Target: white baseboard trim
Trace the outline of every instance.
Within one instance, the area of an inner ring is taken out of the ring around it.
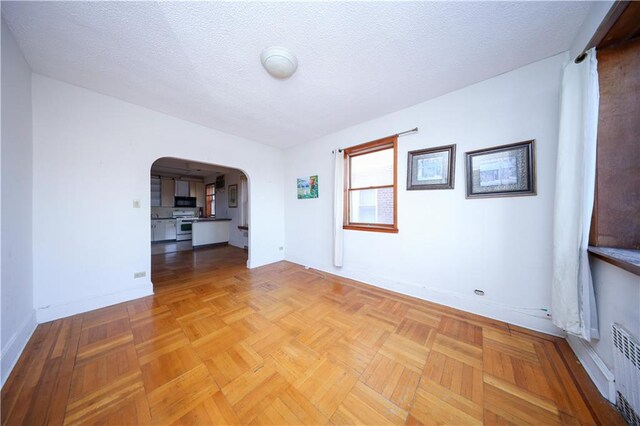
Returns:
[[[243,249],[246,244],[244,241],[233,240],[229,240],[228,244],[235,247]]]
[[[339,269],[332,266],[310,264],[295,258],[287,257],[287,261],[346,278],[355,280],[391,291],[476,314],[536,331],[561,337],[566,337],[565,333],[554,325],[548,317],[537,316],[512,307],[488,301],[480,301],[472,297],[412,283],[404,282],[371,275],[365,272],[353,270],[344,267]]]
[[[36,314],[35,310],[32,310],[29,316],[25,318],[25,319],[8,341],[6,345],[2,348],[0,358],[1,379],[0,388],[4,385],[11,372],[15,366],[26,345],[37,327]]]
[[[87,299],[60,305],[56,305],[38,309],[36,314],[38,323],[42,323],[105,307],[116,304],[133,300],[139,298],[149,296],[153,294],[153,286],[151,282],[149,282],[131,289],[119,292],[97,296]]]
[[[583,366],[587,373],[598,389],[601,394],[612,403],[615,404],[616,400],[616,395],[614,377],[613,373],[609,369],[591,346],[581,338],[569,334],[566,339],[569,345]]]
[[[277,257],[269,258],[264,258],[252,259],[250,251],[249,255],[249,259],[247,261],[247,269],[253,269],[271,264],[285,260],[283,255],[278,255]]]

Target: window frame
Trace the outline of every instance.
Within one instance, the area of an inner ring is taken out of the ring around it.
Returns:
[[[205,185],[205,217],[215,217],[216,211],[215,207],[216,189],[215,183],[210,183]],[[208,188],[213,187],[212,195],[208,193]],[[211,209],[211,203],[213,200],[213,209]],[[212,200],[209,199],[212,198]]]
[[[343,149],[344,161],[344,196],[343,229],[351,230],[391,233],[398,233],[397,210],[398,212],[397,199],[398,192],[397,169],[397,135],[395,135]],[[393,224],[370,223],[350,222],[350,192],[371,189],[382,189],[385,188],[393,188]],[[392,148],[393,150],[393,183],[390,185],[382,185],[367,187],[352,188],[351,181],[351,158],[359,156],[369,154]]]

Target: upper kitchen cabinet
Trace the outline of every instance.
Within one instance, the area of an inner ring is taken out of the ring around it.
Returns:
[[[182,181],[179,180],[175,181],[175,194],[173,195],[180,197],[189,197],[190,195],[190,182],[188,181]]]
[[[163,178],[159,180],[161,180],[161,207],[174,207],[175,192],[174,181],[173,179]]]
[[[150,203],[152,207],[156,207],[161,206],[161,179],[158,177],[151,177],[151,198]]]
[[[205,184],[202,182],[190,182],[190,192],[189,197],[196,197],[196,207],[204,207],[205,203]]]

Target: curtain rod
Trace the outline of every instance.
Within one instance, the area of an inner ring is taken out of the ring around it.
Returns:
[[[415,128],[405,131],[397,133],[398,134],[387,136],[388,137],[395,136],[399,137],[414,133],[418,132],[418,127],[415,127]],[[338,152],[343,152],[343,149],[339,148],[341,149],[338,149]],[[335,154],[335,150],[331,152]],[[385,139],[386,137],[382,138],[379,139]]]

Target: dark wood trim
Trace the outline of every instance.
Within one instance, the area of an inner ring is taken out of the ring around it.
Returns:
[[[591,255],[601,260],[632,273],[640,277],[640,266],[636,264],[627,261],[621,258],[610,255],[604,253],[596,247],[590,248],[589,247],[588,251]]]
[[[640,36],[640,2],[634,1],[625,3],[624,7],[620,6],[621,12],[609,30],[596,46],[599,51],[609,48],[614,48],[632,40]]]
[[[583,50],[584,53],[593,47],[602,48],[601,44],[607,35],[631,2],[632,1],[617,0],[606,15],[589,41]]]

